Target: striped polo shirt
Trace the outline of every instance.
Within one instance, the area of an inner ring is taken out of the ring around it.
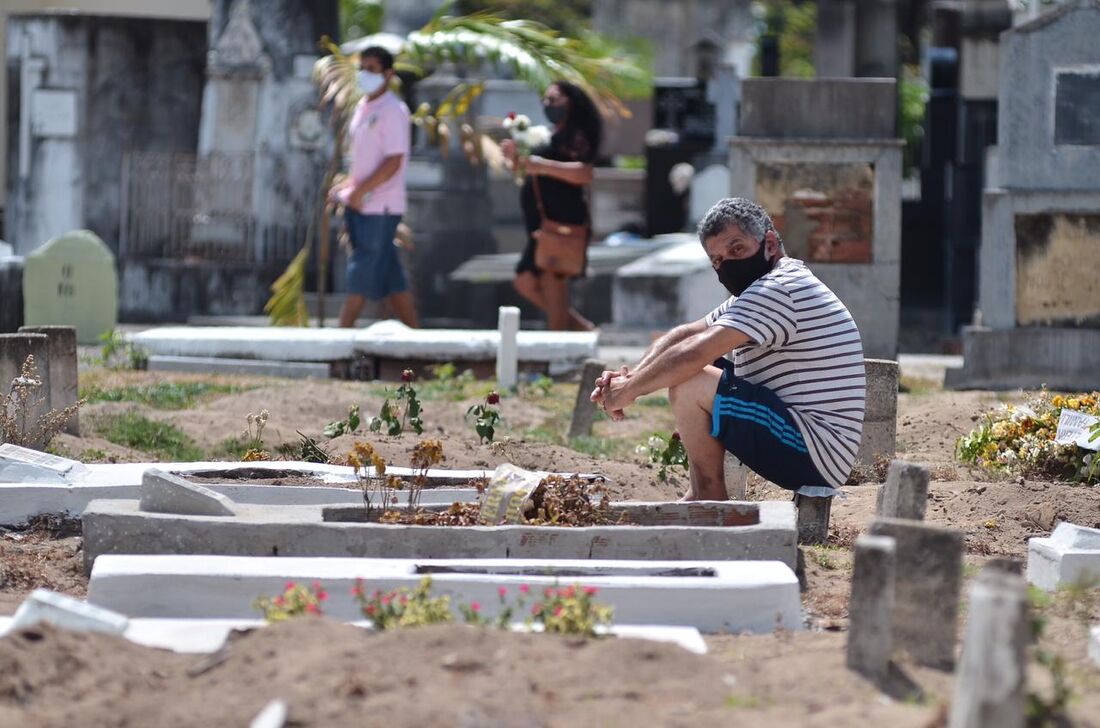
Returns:
[[[817,471],[834,487],[840,487],[850,474],[861,439],[866,385],[861,336],[848,310],[830,289],[820,282],[800,260],[783,257],[772,270],[752,283],[741,296],[729,298],[705,317],[706,326],[717,325],[736,329],[747,335],[751,342],[734,350],[735,375],[740,378],[773,391],[787,407],[798,426]]]

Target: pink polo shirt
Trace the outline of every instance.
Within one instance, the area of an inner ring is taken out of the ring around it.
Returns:
[[[404,214],[406,210],[406,171],[410,150],[410,113],[405,103],[392,92],[388,91],[373,101],[361,100],[355,109],[349,128],[351,153],[350,176],[358,184],[372,175],[387,156],[399,154],[403,157],[398,171],[388,180],[368,193],[358,211],[363,214]],[[346,193],[341,195],[346,201]]]

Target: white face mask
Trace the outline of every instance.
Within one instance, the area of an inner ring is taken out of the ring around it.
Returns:
[[[360,89],[368,96],[373,94],[380,89],[385,82],[385,78],[382,74],[361,70],[357,74],[357,82]]]

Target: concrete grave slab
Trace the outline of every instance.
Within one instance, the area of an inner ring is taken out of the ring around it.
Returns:
[[[1100,529],[1086,527],[1068,523],[1060,523],[1049,537],[1030,539],[1028,547],[1027,582],[1046,590],[1053,590],[1062,585],[1096,580],[1100,580]]]
[[[649,561],[513,559],[424,559],[282,558],[211,556],[136,556],[116,555],[99,558],[91,575],[88,601],[135,617],[208,618],[245,618],[256,615],[252,604],[259,595],[280,593],[287,581],[323,584],[329,594],[324,611],[336,619],[352,620],[360,617],[359,607],[350,593],[358,578],[363,580],[366,589],[388,591],[401,587],[414,588],[427,574],[433,578],[433,594],[449,595],[455,610],[460,603],[479,602],[486,617],[494,617],[499,605],[498,588],[505,587],[515,596],[523,583],[537,593],[547,586],[577,584],[598,588],[600,601],[614,607],[616,624],[664,624],[695,627],[703,631],[718,631],[767,633],[777,629],[801,630],[802,618],[797,578],[787,565],[773,561]]]
[[[87,476],[89,472],[88,467],[77,461],[6,443],[0,446],[0,483],[11,482],[46,484],[66,484]]]
[[[546,526],[486,526],[448,527],[324,521],[322,506],[264,506],[236,504],[237,517],[215,518],[141,512],[135,500],[96,500],[83,513],[85,567],[89,572],[96,558],[104,554],[213,554],[251,556],[341,556],[391,558],[532,558],[549,559],[778,560],[794,569],[796,558],[795,510],[791,502],[764,501],[759,504],[759,524],[738,526],[649,526],[619,525],[569,528]]]
[[[1090,630],[1088,653],[1094,664],[1100,667],[1100,626],[1092,626]]]
[[[262,361],[246,359],[233,359],[209,357],[173,356],[152,356],[148,358],[147,371],[163,371],[187,373],[208,373],[255,376],[266,376],[295,379],[328,379],[331,375],[331,369],[327,362]]]
[[[259,619],[180,619],[135,618],[127,620],[128,624],[123,636],[129,641],[154,648],[171,650],[178,653],[191,654],[206,654],[219,651],[232,631],[244,631],[266,627],[266,621]],[[692,653],[707,654],[707,646],[698,629],[691,627],[660,625],[613,625],[606,633],[620,638],[639,639],[676,644]],[[0,638],[17,629],[11,617],[0,617]],[[366,621],[355,621],[350,624],[368,629],[372,626]],[[514,625],[513,630],[518,631],[523,630],[523,625]]]
[[[151,468],[144,473],[141,488],[140,507],[142,511],[148,512],[200,516],[235,516],[235,504],[227,497],[206,488],[160,470]]]
[[[125,615],[46,589],[39,588],[30,594],[18,608],[10,623],[10,629],[20,629],[44,622],[63,629],[100,632],[111,634],[123,634],[128,626],[128,620]]]

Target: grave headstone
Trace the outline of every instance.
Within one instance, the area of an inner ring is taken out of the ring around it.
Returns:
[[[893,620],[895,646],[906,650],[917,663],[947,671],[955,665],[956,627],[962,571],[964,536],[960,531],[900,519],[878,518],[870,526],[871,535],[892,537],[896,542],[896,572]]]
[[[930,475],[928,469],[924,466],[899,460],[895,460],[890,463],[886,483],[878,487],[876,509],[877,516],[923,521],[927,504],[929,479]]]
[[[982,570],[970,590],[969,613],[963,647],[948,724],[949,728],[984,728],[991,725],[1000,728],[1021,728],[1025,725],[1027,652],[1032,630],[1026,584],[1021,577],[996,569]]]
[[[873,679],[882,679],[887,676],[893,647],[893,630],[892,621],[894,608],[896,561],[896,542],[891,538],[863,534],[856,539],[854,551],[854,563],[849,610],[849,630],[847,646],[847,667]]]
[[[26,256],[23,280],[24,304],[24,322],[26,326],[70,325],[76,328],[77,343],[94,345],[102,334],[114,328],[117,323],[118,299],[118,281],[113,254],[104,242],[92,232],[81,229],[53,239]]]
[[[719,200],[728,196],[730,185],[730,171],[724,164],[712,164],[694,175],[691,185],[689,215],[689,223],[695,224],[704,217],[707,211]]]
[[[49,338],[50,408],[57,411],[61,411],[77,402],[79,394],[76,334],[75,328],[71,326],[34,326],[20,328],[19,333],[43,334]],[[79,435],[79,413],[75,412],[65,425],[64,431],[70,434]]]
[[[590,396],[594,388],[594,381],[601,376],[606,367],[604,363],[593,358],[585,361],[582,371],[574,408],[567,436],[571,439],[591,435],[592,426],[598,405],[590,400]]]
[[[876,359],[865,359],[866,394],[864,420],[861,441],[856,460],[866,467],[871,467],[881,458],[892,459],[896,452],[897,402],[898,393],[899,367],[896,361]]]
[[[10,393],[13,380],[21,376],[22,368],[28,357],[32,357],[41,386],[34,392],[34,400],[30,403],[25,419],[28,429],[35,428],[39,418],[48,413],[50,408],[49,339],[44,334],[0,334],[0,389],[6,396]],[[26,444],[35,449],[43,449],[46,443],[40,437]]]
[[[499,387],[504,390],[512,390],[516,387],[518,379],[518,352],[517,337],[520,325],[520,309],[512,306],[500,306],[498,313],[498,327],[499,337],[496,361],[496,375]]]
[[[827,543],[832,497],[817,497],[798,494],[794,497],[797,510],[797,517],[798,539],[800,544],[809,545],[817,545]]]
[[[234,502],[226,496],[204,487],[189,482],[184,479],[156,469],[149,469],[144,472],[141,486],[140,509],[145,512],[205,516],[236,516]]]

